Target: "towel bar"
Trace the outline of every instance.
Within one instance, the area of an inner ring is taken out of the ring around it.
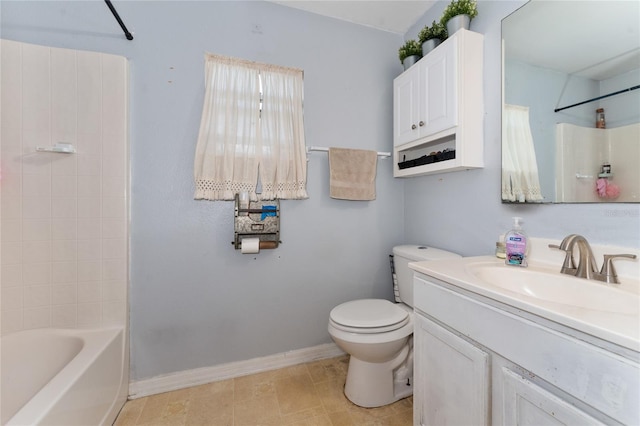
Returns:
[[[328,152],[329,148],[327,147],[309,146],[306,148],[307,154],[311,151],[315,151]],[[391,157],[391,153],[389,152],[377,152],[378,157],[385,158],[389,158]]]

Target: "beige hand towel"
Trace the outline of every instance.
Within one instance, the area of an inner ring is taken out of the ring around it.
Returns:
[[[330,147],[329,152],[330,186],[330,197],[335,199],[356,200],[375,200],[376,196],[375,185],[377,162],[377,151],[336,148]]]

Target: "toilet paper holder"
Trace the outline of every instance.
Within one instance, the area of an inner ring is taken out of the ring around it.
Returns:
[[[278,247],[280,242],[280,205],[279,200],[248,201],[248,207],[241,207],[240,204],[239,194],[235,194],[234,223],[234,241],[231,242],[236,250],[241,249],[243,238],[259,238],[260,242],[260,249],[273,249]]]

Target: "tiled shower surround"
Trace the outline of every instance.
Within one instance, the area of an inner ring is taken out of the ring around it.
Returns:
[[[126,325],[128,264],[128,152],[127,137],[128,67],[126,58],[112,55],[38,46],[2,40],[1,53],[1,118],[0,161],[2,177],[0,183],[1,209],[1,334],[26,329],[45,327],[75,328]],[[73,144],[78,153],[71,154],[36,152],[36,147],[50,147],[60,142]]]

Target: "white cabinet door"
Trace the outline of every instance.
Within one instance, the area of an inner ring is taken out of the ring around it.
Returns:
[[[457,39],[454,39],[442,49],[435,49],[420,62],[420,116],[418,123],[420,130],[420,137],[429,136],[457,125],[456,70]]]
[[[419,116],[420,100],[419,102],[420,90],[419,86],[420,80],[420,65],[415,65],[394,80],[394,146],[400,145],[414,140],[418,138],[420,133],[418,126]]]
[[[561,399],[516,373],[504,367],[502,371],[503,389],[503,424],[507,426],[516,425],[521,426],[564,425],[604,425],[599,421],[590,416],[576,407]],[[500,398],[499,394],[493,397]]]
[[[415,341],[414,424],[443,426],[450,425],[470,425],[479,426],[489,424],[490,383],[489,378],[489,355],[479,348],[424,317],[416,314],[417,322],[414,337]]]

